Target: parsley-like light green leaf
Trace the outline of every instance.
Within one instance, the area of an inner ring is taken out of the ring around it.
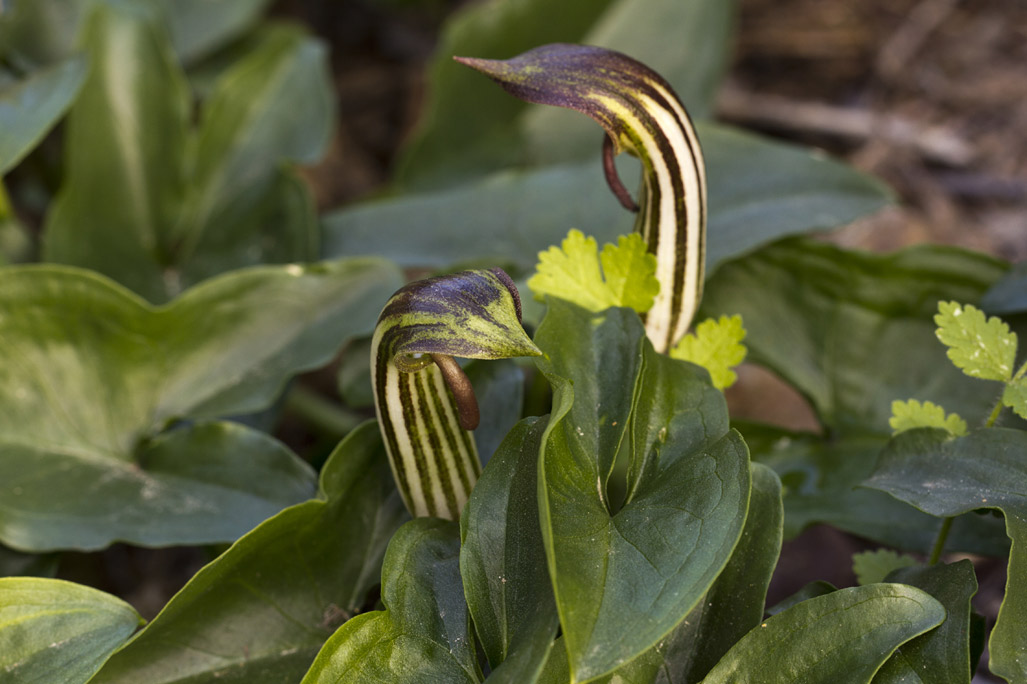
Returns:
[[[905,402],[898,400],[892,402],[892,417],[888,421],[895,435],[906,430],[925,427],[945,429],[954,436],[965,436],[967,432],[967,424],[960,416],[954,413],[946,415],[944,408],[929,401],[921,403],[913,398]]]
[[[731,369],[743,361],[747,353],[747,348],[741,343],[746,334],[740,314],[729,317],[721,316],[718,320],[708,319],[696,326],[695,334],[689,333],[670,351],[670,356],[676,359],[685,360],[703,366],[710,374],[713,385],[719,389],[724,389],[732,385],[737,379],[737,374]]]
[[[860,586],[881,582],[893,571],[900,568],[909,567],[917,564],[916,559],[907,554],[900,554],[892,550],[882,549],[857,553],[852,556],[854,573]]]
[[[1002,399],[1004,405],[1011,408],[1022,418],[1027,419],[1027,377],[1021,377],[1009,383],[1005,388]]]
[[[936,332],[938,339],[949,347],[947,354],[950,360],[965,373],[973,377],[1008,382],[1012,376],[1017,346],[1017,336],[1009,330],[1008,325],[997,317],[986,318],[983,312],[970,305],[963,306],[955,302],[939,302],[939,313],[933,318],[939,327]]]
[[[529,279],[528,286],[540,300],[545,295],[552,295],[575,303],[591,311],[598,312],[614,306],[630,307],[641,314],[648,310],[659,290],[659,283],[655,276],[656,258],[647,252],[645,244],[639,235],[633,233],[619,238],[618,245],[606,244],[599,257],[595,238],[585,236],[578,230],[572,229],[559,247],[554,246],[540,253],[536,274]]]

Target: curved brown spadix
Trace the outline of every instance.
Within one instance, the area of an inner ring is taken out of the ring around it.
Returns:
[[[657,259],[657,275],[661,288],[652,308],[646,315],[646,330],[657,351],[665,352],[686,332],[700,300],[704,278],[706,215],[706,182],[704,164],[699,142],[689,117],[670,85],[651,69],[624,54],[602,48],[555,43],[535,49],[506,61],[457,57],[458,61],[486,74],[513,95],[526,101],[569,108],[589,115],[606,130],[612,147],[604,147],[604,171],[611,189],[625,208],[632,209],[635,204],[617,177],[611,160],[614,153],[625,150],[639,158],[644,170],[638,205],[636,227]]]
[[[471,383],[454,358],[495,359],[542,354],[522,329],[520,303],[516,288],[506,273],[498,269],[468,271],[417,281],[397,291],[380,314],[371,345],[372,381],[378,420],[398,489],[412,515],[457,519],[482,469],[471,430],[478,426],[479,410]]]

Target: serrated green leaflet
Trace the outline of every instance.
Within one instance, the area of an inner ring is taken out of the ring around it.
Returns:
[[[84,40],[93,68],[69,116],[65,147],[67,172],[57,201],[47,217],[44,248],[46,260],[88,267],[106,274],[154,302],[164,302],[196,282],[225,271],[255,264],[309,261],[317,255],[317,229],[312,200],[305,186],[288,167],[286,162],[315,160],[328,142],[333,106],[326,93],[328,79],[324,48],[293,27],[264,31],[257,47],[222,75],[205,103],[197,130],[190,129],[190,94],[165,28],[154,15],[135,6],[102,4],[84,29]],[[306,104],[297,112],[295,101]]]
[[[797,682],[830,682],[838,684],[868,684],[889,655],[900,645],[940,624],[945,618],[945,610],[941,603],[922,590],[899,584],[876,584],[868,586],[844,589],[800,603],[768,619],[749,633],[732,648],[702,682],[706,684],[731,684],[742,681],[748,684],[783,684]]]
[[[917,564],[916,559],[907,554],[900,554],[894,551],[886,549],[879,549],[872,551],[867,551],[854,554],[852,559],[853,563],[853,571],[860,586],[883,582],[889,573],[900,568],[908,567]]]
[[[938,314],[933,318],[938,326],[937,335],[939,340],[948,347],[947,355],[954,365],[971,377],[1008,382],[1013,375],[1017,346],[1017,335],[1009,331],[1008,325],[996,317],[988,317],[975,306],[943,301],[938,304]]]
[[[694,333],[687,334],[669,353],[672,358],[688,361],[704,367],[710,374],[713,385],[722,390],[732,385],[738,377],[733,368],[741,363],[745,358],[748,349],[741,343],[746,334],[741,317],[736,315],[730,317],[722,315],[719,319],[708,319],[698,324]]]
[[[548,357],[539,363],[555,390],[552,416],[543,442],[539,474],[540,512],[547,557],[573,680],[586,681],[611,672],[654,646],[678,624],[708,590],[730,556],[742,530],[749,499],[750,479],[747,451],[738,434],[729,430],[723,395],[709,385],[693,367],[655,353],[634,311],[613,308],[599,316],[560,300],[550,299],[548,312],[535,339]],[[607,496],[607,484],[619,448],[630,449],[625,504],[615,512]]]
[[[473,636],[461,585],[458,558],[460,543],[457,523],[422,517],[409,522],[394,535],[387,550],[382,571],[382,600],[387,610],[362,614],[343,625],[326,643],[302,682],[308,684],[403,682],[478,683],[482,678],[477,663]]]
[[[100,548],[117,539],[150,545],[231,541],[277,510],[308,497],[314,483],[312,470],[282,445],[263,434],[236,424],[194,425],[160,434],[170,423],[254,412],[270,405],[291,375],[327,362],[347,337],[370,330],[379,305],[401,280],[393,267],[375,259],[297,267],[268,267],[237,272],[206,282],[164,307],[155,308],[97,274],[65,267],[33,266],[6,268],[0,274],[0,352],[8,361],[0,369],[0,497],[6,503],[0,517],[0,538],[18,549]]]
[[[944,408],[936,405],[929,401],[921,403],[913,399],[904,402],[899,400],[892,401],[892,416],[889,420],[889,424],[895,434],[906,430],[923,427],[939,428],[947,430],[954,436],[963,436],[967,434],[967,423],[957,414],[946,414]]]
[[[375,424],[368,422],[351,433],[330,456],[321,473],[319,499],[290,507],[256,527],[194,576],[142,632],[112,657],[93,680],[93,684],[169,684],[181,682],[200,683],[276,684],[300,681],[322,645],[337,626],[364,607],[368,591],[379,580],[381,560],[389,539],[406,517],[389,475],[382,443]]]
[[[1002,400],[1004,405],[1011,408],[1021,417],[1027,419],[1027,378],[1019,378],[1009,383],[1004,390]]]
[[[991,671],[1012,683],[1027,680],[1027,528],[1027,465],[1022,457],[1027,451],[1027,432],[1002,428],[991,428],[972,432],[966,437],[952,439],[940,430],[918,430],[902,433],[892,440],[882,454],[876,470],[866,485],[886,492],[932,515],[943,517],[959,515],[980,508],[997,508],[1004,513],[1006,531],[1012,543],[1009,555],[1008,575],[1005,597],[989,642]]]
[[[120,599],[100,591],[61,580],[26,578],[0,578],[0,671],[6,684],[27,684],[41,682],[60,682],[64,684],[85,684],[111,653],[127,639],[143,621],[132,607]]]
[[[86,76],[87,61],[80,57],[70,59],[30,74],[25,80],[0,88],[0,177],[15,166],[43,137],[64,113],[78,93]]]
[[[652,306],[653,298],[660,288],[655,276],[655,257],[647,253],[641,237],[634,233],[619,238],[617,246],[607,242],[597,259],[597,244],[594,238],[586,237],[578,230],[571,230],[560,245],[539,253],[539,262],[536,273],[528,282],[528,286],[540,301],[547,295],[559,297],[594,312],[598,312],[614,306],[629,307],[642,314]]]

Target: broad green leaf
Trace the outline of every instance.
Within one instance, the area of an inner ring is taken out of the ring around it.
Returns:
[[[77,95],[86,76],[87,62],[82,58],[70,58],[60,63],[35,71],[22,81],[0,88],[0,176],[14,167],[43,137],[64,113]]]
[[[117,539],[147,545],[231,541],[273,513],[308,496],[313,480],[311,471],[283,446],[258,432],[234,425],[194,426],[153,437],[174,421],[250,413],[270,405],[290,376],[327,362],[347,337],[370,330],[380,305],[401,281],[393,268],[379,261],[365,260],[245,270],[210,280],[162,308],[153,307],[105,279],[86,271],[52,266],[11,267],[0,271],[0,353],[11,361],[0,368],[0,498],[6,503],[0,515],[0,539],[17,549],[100,548]]]
[[[90,73],[68,118],[65,140],[65,174],[63,187],[46,220],[44,254],[45,260],[79,265],[112,275],[122,283],[154,301],[166,300],[162,266],[172,261],[172,227],[186,195],[186,174],[183,152],[187,143],[190,96],[169,42],[153,14],[123,6],[116,10],[101,3],[85,26],[83,42],[91,63]]]
[[[932,318],[939,300],[976,301],[1005,270],[1004,265],[984,255],[947,247],[920,246],[885,255],[846,251],[828,244],[793,238],[722,267],[707,285],[702,310],[707,315],[741,313],[748,332],[749,359],[776,372],[808,398],[823,425],[832,430],[889,434],[890,406],[894,399],[908,397],[929,400],[973,422],[989,415],[991,399],[978,383],[952,368],[935,336]]]
[[[906,430],[923,427],[927,427],[944,429],[954,436],[965,436],[967,432],[967,423],[955,413],[946,415],[944,408],[936,405],[929,401],[921,403],[913,398],[907,401],[896,400],[892,402],[892,416],[889,420],[889,425],[895,434]]]
[[[919,589],[899,584],[876,584],[845,589],[802,602],[768,619],[738,642],[724,657],[704,680],[703,684],[725,684],[743,681],[749,684],[770,684],[800,682],[831,682],[835,684],[868,684],[886,659],[898,646],[942,623],[945,618],[945,609],[938,601]]]
[[[1002,401],[1004,405],[1013,409],[1022,418],[1027,419],[1027,377],[1022,377],[1008,384],[1004,389]]]
[[[680,622],[708,590],[728,560],[740,536],[748,505],[750,485],[747,449],[738,435],[729,429],[723,395],[705,382],[701,369],[654,353],[635,312],[614,308],[598,316],[558,299],[549,299],[549,311],[536,336],[536,343],[548,356],[538,363],[554,387],[553,415],[544,436],[539,468],[540,513],[547,557],[573,680],[584,681],[607,674],[653,647]],[[629,449],[628,496],[623,507],[613,513],[605,490],[618,450]]]
[[[1010,332],[1007,324],[997,317],[988,317],[975,306],[943,301],[938,303],[939,313],[933,318],[938,326],[937,338],[948,347],[947,356],[955,366],[971,377],[1007,382],[1012,378],[1017,347],[1017,336]]]
[[[274,684],[299,681],[322,645],[336,627],[362,609],[369,589],[378,581],[381,561],[389,538],[405,518],[404,507],[395,493],[377,426],[371,421],[352,432],[333,452],[322,471],[320,498],[286,509],[255,528],[195,575],[144,630],[112,657],[93,680],[92,684],[244,682],[248,684]]]
[[[255,24],[268,5],[270,0],[221,0],[214,2],[207,0],[156,0],[166,14],[173,45],[178,55],[185,62],[192,62],[209,54],[215,49],[240,35]]]
[[[515,276],[533,271],[539,251],[557,243],[575,226],[602,242],[614,242],[618,235],[631,232],[636,217],[623,209],[606,186],[599,157],[586,162],[527,171],[502,171],[445,191],[376,200],[331,213],[324,220],[324,253],[328,255],[381,254],[405,266],[445,268],[454,263],[485,259],[504,265]],[[877,181],[814,153],[713,124],[698,124],[710,187],[707,257],[708,273],[727,259],[738,256],[785,235],[835,227],[885,206],[889,192]]]
[[[477,665],[474,641],[459,574],[459,532],[457,523],[434,518],[419,518],[409,522],[399,529],[389,544],[382,570],[382,600],[387,610],[362,614],[343,625],[326,643],[303,680],[303,684],[382,682],[476,682],[483,680]]]
[[[548,575],[544,547],[539,525],[539,512],[536,494],[538,452],[547,421],[543,419],[525,419],[510,432],[477,483],[461,519],[461,545],[460,562],[465,596],[482,647],[493,670],[488,681],[496,683],[529,684],[535,681],[552,646],[559,623]]]
[[[873,471],[879,453],[888,441],[885,437],[875,435],[849,436],[828,441],[816,435],[789,432],[765,426],[739,424],[754,459],[772,467],[779,475],[784,486],[785,538],[793,538],[812,523],[826,523],[881,543],[911,551],[929,552],[942,521],[918,511],[882,493],[858,487]],[[949,538],[949,547],[954,550],[989,555],[1006,555],[1008,544],[1001,522],[989,516],[968,515],[959,518],[954,522]]]
[[[308,261],[317,254],[317,230],[312,198],[301,180],[282,164],[315,160],[328,141],[332,117],[324,47],[291,27],[265,31],[257,46],[221,75],[203,108],[197,132],[189,128],[190,96],[164,27],[149,13],[131,11],[120,5],[99,10],[87,26],[85,40],[94,68],[69,118],[67,145],[68,174],[54,209],[48,217],[44,247],[47,260],[89,267],[110,276],[154,302],[164,302],[190,285],[221,272],[255,264]],[[306,104],[297,111],[297,100]]]
[[[56,573],[60,558],[60,554],[31,554],[19,552],[0,545],[0,577],[26,576],[35,577],[53,577]]]
[[[599,256],[596,240],[572,228],[558,248],[554,246],[540,253],[536,274],[529,279],[528,286],[539,300],[550,294],[594,312],[599,312],[611,307],[628,307],[640,313],[648,311],[660,286],[655,276],[656,266],[655,256],[647,252],[645,244],[637,233],[621,236],[616,246],[607,242]]]
[[[910,585],[925,591],[941,602],[946,611],[945,621],[937,628],[901,646],[882,668],[874,679],[874,684],[966,684],[971,678],[970,630],[971,608],[970,601],[977,590],[977,583],[972,563],[967,559],[951,565],[920,566],[897,569],[888,576],[887,581]]]
[[[746,334],[741,317],[736,315],[730,317],[723,315],[718,319],[707,319],[697,325],[694,333],[687,333],[669,353],[672,358],[689,361],[705,368],[710,373],[712,384],[720,390],[729,387],[737,380],[737,374],[732,369],[743,361],[747,352],[746,347],[741,343]]]
[[[932,515],[943,517],[958,515],[980,508],[997,508],[1003,512],[1007,534],[1012,541],[1009,558],[1006,592],[989,644],[991,671],[1011,682],[1027,681],[1027,517],[1027,464],[1022,456],[1027,450],[1027,435],[1024,431],[1001,428],[991,428],[970,433],[967,437],[952,439],[939,430],[918,430],[902,433],[892,440],[882,455],[873,476],[866,481],[867,486],[884,491]]]
[[[455,15],[446,26],[429,73],[429,97],[422,122],[400,161],[398,184],[408,187],[435,187],[467,179],[517,163],[559,162],[580,158],[583,150],[597,154],[602,135],[594,124],[581,117],[525,105],[495,88],[487,80],[452,61],[452,55],[505,59],[542,44],[558,42],[584,43],[618,50],[645,62],[669,80],[694,115],[703,116],[711,109],[712,98],[730,54],[729,38],[735,3],[706,0],[684,3],[669,0],[571,0],[561,3],[558,13],[545,0],[495,0],[471,6]],[[591,226],[568,223],[558,234],[575,224],[592,234]],[[535,249],[555,243],[553,239]]]
[[[0,14],[0,55],[12,63],[31,68],[36,68],[55,63],[71,56],[76,47],[76,37],[85,19],[96,4],[98,0],[18,0],[14,2],[5,2],[3,10]]]
[[[655,649],[661,658],[656,684],[690,684],[702,680],[728,650],[747,633],[760,624],[764,614],[767,590],[781,551],[783,514],[780,481],[772,470],[755,462],[752,466],[752,490],[748,514],[742,536],[729,561],[708,593],[669,637]]]
[[[1027,312],[1027,260],[1014,265],[1006,275],[994,284],[992,288],[981,299],[981,306],[986,312],[994,314],[1014,314]]]
[[[916,559],[907,554],[900,554],[890,549],[876,549],[878,550],[860,552],[853,555],[853,571],[856,577],[858,584],[862,586],[883,582],[892,571],[911,566],[916,565]]]
[[[61,580],[13,577],[0,579],[0,644],[0,668],[5,683],[15,684],[58,681],[64,684],[85,684],[115,649],[122,644],[143,621],[133,608],[118,598],[94,589]]]
[[[259,45],[219,78],[206,104],[198,133],[196,158],[194,162],[190,200],[185,210],[187,228],[181,238],[185,241],[181,258],[209,259],[212,251],[224,261],[223,270],[265,261],[278,256],[288,260],[310,259],[316,252],[316,230],[310,198],[301,190],[275,187],[282,184],[279,166],[284,161],[307,163],[318,160],[326,147],[331,135],[334,112],[325,46],[292,27],[280,27],[265,32]],[[275,216],[262,198],[268,193],[282,197],[284,216]],[[265,222],[261,232],[268,233],[262,241],[247,233],[247,222]],[[253,257],[243,253],[257,246],[270,253]],[[290,221],[287,230],[274,228],[275,221]],[[225,222],[242,224],[234,231],[225,227]],[[303,187],[297,178],[291,183]],[[264,245],[270,240],[281,244]],[[304,103],[297,113],[297,102]]]

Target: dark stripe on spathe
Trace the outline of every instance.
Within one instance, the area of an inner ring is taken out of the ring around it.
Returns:
[[[430,514],[437,509],[430,483],[430,479],[423,449],[420,448],[421,436],[417,423],[417,408],[415,402],[416,382],[415,373],[399,373],[399,392],[405,423],[410,439],[416,472],[415,474],[420,484],[426,509]]]
[[[393,472],[397,479],[397,486],[409,509],[413,508],[408,480],[408,475],[402,462],[398,441],[396,437],[395,429],[388,411],[388,406],[385,399],[386,393],[386,381],[388,370],[388,364],[382,356],[383,352],[381,343],[376,355],[376,378],[377,400],[379,404],[380,424],[382,432],[386,439],[388,456],[392,465]]]
[[[425,425],[430,453],[424,454],[433,461],[438,471],[439,480],[443,493],[443,501],[438,501],[431,512],[438,517],[454,517],[456,508],[456,498],[451,479],[454,461],[452,452],[444,448],[434,424],[429,403],[439,412],[438,397],[433,385],[433,374],[440,372],[432,366],[414,374],[416,378],[417,397]],[[444,413],[440,418],[440,424],[444,418]],[[445,511],[440,509],[445,506]]]

